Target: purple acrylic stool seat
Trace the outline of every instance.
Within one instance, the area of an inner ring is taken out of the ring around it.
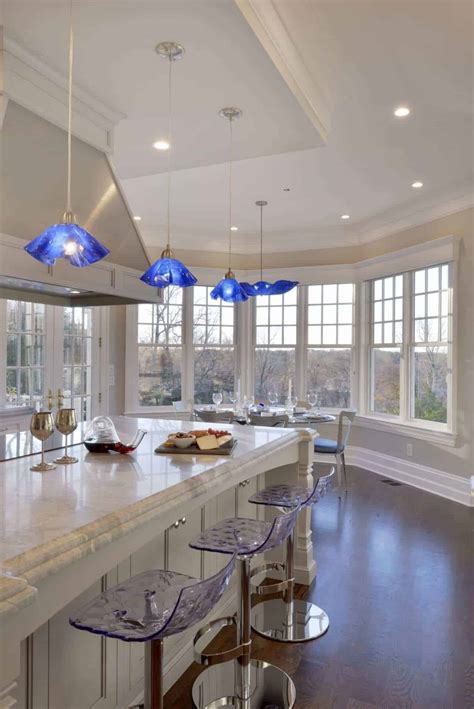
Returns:
[[[202,581],[173,571],[161,570],[145,571],[102,593],[79,609],[70,619],[70,624],[79,629],[128,642],[145,642],[145,688],[144,709],[163,709],[162,667],[164,638],[184,631],[204,618],[218,602],[227,587],[234,567],[235,559],[234,554],[228,564],[215,575]]]
[[[289,709],[294,706],[296,692],[293,681],[282,669],[264,662],[251,659],[251,625],[250,562],[252,557],[281,545],[293,532],[299,510],[298,506],[289,512],[279,515],[271,523],[244,518],[226,519],[208,528],[190,542],[190,547],[204,551],[237,555],[240,573],[238,614],[234,616],[215,620],[199,631],[194,640],[195,660],[208,667],[197,677],[192,690],[193,703],[200,709],[216,709],[220,707],[233,707],[237,709],[263,709],[267,707],[274,709]],[[217,630],[230,625],[236,626],[238,640],[235,646],[224,651],[210,654],[205,651],[206,646]]]
[[[251,575],[253,592],[258,595],[265,595],[283,592],[283,597],[265,601],[254,606],[252,610],[252,628],[259,634],[271,639],[283,642],[302,642],[318,638],[328,630],[329,619],[325,611],[314,604],[294,598],[294,545],[293,534],[288,537],[285,564],[271,563],[253,569]],[[287,485],[274,485],[257,492],[248,499],[251,503],[275,507],[281,510],[300,509],[316,504],[324,495],[330,486],[335,474],[335,466],[327,466],[326,474],[318,478],[312,488]],[[283,575],[283,579],[273,583],[261,583],[270,573],[275,571]]]

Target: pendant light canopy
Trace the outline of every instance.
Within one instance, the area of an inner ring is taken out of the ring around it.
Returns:
[[[233,155],[232,151],[233,147],[233,122],[242,115],[242,111],[234,106],[221,109],[219,115],[229,121],[230,131],[229,172],[229,268],[223,279],[214,287],[210,294],[211,298],[224,300],[226,302],[242,302],[248,300],[248,296],[233,274],[231,265],[232,255],[232,177]]]
[[[261,296],[280,295],[288,292],[298,285],[298,281],[279,280],[274,283],[270,283],[263,280],[263,207],[267,206],[268,202],[261,200],[256,202],[256,206],[260,207],[260,280],[253,284],[243,282],[240,284],[242,288],[248,296]]]
[[[171,156],[172,152],[171,133],[171,105],[172,69],[173,63],[183,57],[185,50],[181,45],[174,42],[162,42],[155,48],[159,56],[168,60],[169,64],[168,87],[168,136],[167,140],[168,146],[167,191],[167,244],[159,259],[141,276],[141,280],[152,287],[165,288],[171,285],[182,287],[194,286],[198,279],[192,274],[182,262],[175,258],[170,246],[170,204],[171,182]]]
[[[68,90],[68,125],[67,188],[67,205],[62,222],[50,226],[38,236],[27,244],[24,248],[33,258],[52,267],[58,258],[64,258],[76,267],[83,267],[102,260],[110,251],[85,229],[78,225],[71,208],[71,176],[72,130],[72,88],[74,45],[74,40],[72,16],[72,2],[71,0],[70,13],[69,54],[68,71],[69,75]]]

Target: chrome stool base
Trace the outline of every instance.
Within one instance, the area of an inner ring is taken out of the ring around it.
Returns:
[[[192,690],[193,705],[199,709],[216,709],[224,707],[231,707],[235,709],[290,709],[294,706],[296,694],[295,685],[287,673],[275,666],[259,660],[251,660],[247,666],[243,666],[238,660],[234,660],[209,667],[200,674],[195,681]],[[242,691],[242,687],[246,687],[246,692]]]
[[[251,618],[252,629],[260,635],[281,642],[303,642],[317,639],[326,633],[329,627],[329,617],[321,608],[312,603],[297,599],[288,603],[279,598],[260,603],[252,607]]]

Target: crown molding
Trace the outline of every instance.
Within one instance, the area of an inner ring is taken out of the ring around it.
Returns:
[[[405,210],[399,205],[392,208],[383,214],[370,219],[364,223],[358,224],[359,240],[360,244],[370,243],[399,232],[422,225],[465,210],[474,207],[474,195],[473,184],[468,181],[443,200],[439,199],[428,198],[420,205]]]
[[[271,0],[264,2],[260,0],[233,0],[257,37],[266,52],[317,132],[322,142],[326,144],[328,136],[330,112],[328,104],[321,88],[316,83],[306,67],[298,50],[280,17],[275,3]]]
[[[44,119],[67,131],[68,79],[27,50],[14,40],[4,35],[0,48],[0,97],[15,102]],[[113,128],[124,116],[106,105],[94,96],[75,84],[73,90],[73,132],[75,136],[103,152],[110,153],[113,148]]]

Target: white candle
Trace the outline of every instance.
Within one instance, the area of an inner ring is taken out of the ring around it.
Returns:
[[[290,378],[288,386],[288,400],[291,401],[292,391],[292,382]]]

